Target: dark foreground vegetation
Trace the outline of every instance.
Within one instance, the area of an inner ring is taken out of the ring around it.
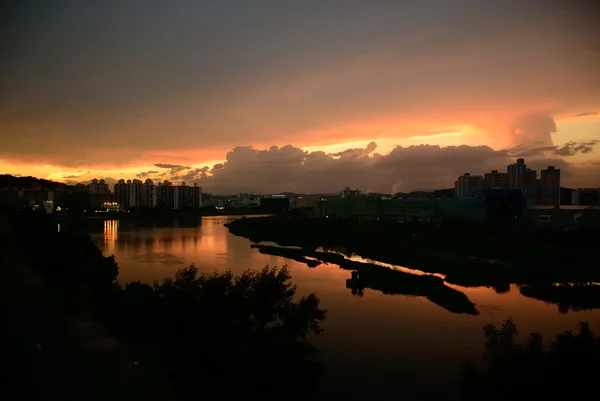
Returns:
[[[567,232],[533,229],[513,229],[505,227],[480,225],[475,223],[445,224],[378,221],[362,222],[345,219],[318,219],[263,217],[264,218],[240,219],[227,224],[231,233],[248,238],[254,242],[271,241],[283,246],[298,246],[307,253],[322,248],[326,250],[339,250],[348,255],[356,254],[366,258],[431,273],[444,274],[446,282],[464,286],[482,286],[493,287],[499,292],[507,291],[512,283],[533,286],[544,286],[556,283],[579,283],[600,282],[600,270],[594,266],[597,236],[593,230],[580,230]]]
[[[229,273],[202,274],[193,266],[179,271],[174,277],[152,286],[133,282],[122,287],[117,281],[118,267],[113,257],[104,257],[88,236],[70,232],[56,233],[56,226],[46,224],[44,217],[36,216],[26,220],[21,216],[19,221],[4,222],[2,244],[6,270],[13,275],[6,285],[15,288],[14,295],[27,286],[28,277],[37,276],[45,289],[34,291],[36,304],[24,309],[18,304],[12,305],[9,299],[3,299],[3,307],[11,312],[9,342],[13,347],[7,365],[15,364],[13,385],[20,399],[210,399],[307,399],[314,395],[322,365],[311,357],[315,351],[306,336],[319,333],[326,314],[315,294],[299,298],[286,268],[265,268],[259,272],[248,272],[236,277]],[[100,347],[104,358],[112,358],[113,349],[127,349],[128,358],[118,354],[123,362],[104,369],[85,370],[82,361],[86,359],[89,365],[100,366],[77,341],[73,327],[83,326],[68,322],[85,322],[86,327],[102,325],[110,335],[95,342],[93,349]],[[136,379],[115,377],[112,387],[90,379],[80,386],[77,377],[85,375],[107,378],[132,369]],[[22,323],[39,318],[47,322],[37,326],[33,334]],[[63,370],[57,368],[60,355],[67,363]],[[56,391],[49,391],[49,382]]]
[[[542,337],[539,333],[532,333],[525,343],[519,343],[517,339],[518,329],[509,317],[500,327],[489,325],[484,326],[485,348],[483,359],[485,364],[482,368],[469,361],[463,367],[461,389],[461,399],[468,400],[572,400],[597,399],[594,384],[600,373],[600,337],[595,337],[587,322],[580,323],[577,334],[570,331],[557,334],[549,347],[545,347]]]

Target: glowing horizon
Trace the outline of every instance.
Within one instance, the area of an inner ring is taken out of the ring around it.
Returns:
[[[389,2],[376,7],[363,2],[321,3],[310,8],[295,2],[264,0],[254,5],[255,14],[219,2],[210,7],[192,2],[138,8],[122,2],[75,3],[55,8],[16,4],[16,22],[6,27],[8,40],[0,71],[1,100],[0,107],[0,173],[28,175],[65,182],[88,181],[93,178],[134,179],[138,174],[152,178],[186,177],[223,191],[252,186],[290,189],[333,187],[345,182],[385,188],[414,185],[447,186],[450,175],[507,163],[501,151],[517,146],[537,165],[555,164],[565,170],[564,181],[570,185],[599,186],[600,158],[595,148],[600,137],[600,57],[592,11],[540,2],[480,0],[475,8],[470,0],[426,4],[422,2]],[[424,144],[449,148],[443,151],[418,147]],[[213,170],[214,166],[227,161],[227,168]]]

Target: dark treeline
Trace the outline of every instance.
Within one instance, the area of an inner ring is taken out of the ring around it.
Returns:
[[[52,221],[40,216],[28,218],[22,216],[10,223],[3,239],[4,251],[36,272],[49,287],[46,303],[52,301],[60,317],[90,315],[107,327],[110,332],[129,349],[142,370],[148,372],[145,387],[158,389],[158,378],[164,379],[178,399],[231,399],[242,396],[254,399],[308,399],[316,390],[321,367],[307,336],[321,332],[320,323],[325,319],[326,311],[319,307],[319,299],[313,294],[299,298],[286,268],[265,268],[258,272],[248,271],[237,277],[229,273],[202,274],[193,266],[180,270],[174,277],[152,285],[132,283],[122,286],[117,281],[118,267],[113,257],[104,257],[87,235],[68,230],[58,233]],[[106,399],[119,399],[108,395]]]
[[[384,221],[358,221],[346,219],[300,219],[273,217],[239,219],[226,225],[233,234],[246,237],[255,242],[272,241],[285,246],[298,246],[311,251],[321,247],[328,249],[343,249],[348,254],[356,254],[369,259],[428,272],[446,274],[446,282],[466,286],[483,286],[494,287],[500,292],[512,283],[538,285],[560,282],[583,282],[600,281],[600,270],[593,268],[591,261],[595,252],[595,233],[588,230],[573,231],[568,233],[545,230],[527,229],[516,230],[503,227],[479,225],[475,223],[445,224],[404,223]]]
[[[531,333],[525,344],[517,341],[518,329],[509,317],[500,327],[489,325],[484,326],[485,350],[483,355],[484,367],[469,361],[463,365],[461,388],[461,399],[466,400],[563,400],[595,398],[597,391],[593,384],[600,373],[600,337],[595,337],[588,323],[580,322],[578,332],[567,331],[556,335],[549,347],[545,347],[542,337],[539,333]]]
[[[597,283],[567,283],[565,284],[524,286],[520,288],[520,293],[525,296],[549,303],[557,304],[559,312],[566,313],[571,310],[576,311],[595,309],[600,308],[600,285]]]

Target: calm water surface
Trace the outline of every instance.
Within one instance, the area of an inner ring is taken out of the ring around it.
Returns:
[[[95,220],[90,231],[106,256],[114,254],[120,267],[119,281],[123,283],[136,280],[150,283],[171,276],[180,268],[193,263],[203,272],[231,270],[235,273],[250,269],[260,269],[266,265],[277,266],[288,265],[300,296],[314,291],[328,310],[323,333],[313,339],[327,368],[322,387],[324,396],[329,399],[434,399],[443,394],[447,400],[455,397],[459,365],[463,360],[480,357],[483,343],[482,325],[499,322],[511,315],[523,335],[536,330],[549,338],[559,331],[575,329],[578,322],[586,320],[595,328],[600,327],[600,311],[591,311],[559,313],[556,306],[522,296],[514,285],[508,293],[497,294],[493,289],[454,287],[467,295],[481,313],[477,316],[451,313],[422,297],[385,294],[366,288],[362,297],[353,295],[345,286],[351,272],[330,264],[312,268],[289,259],[259,253],[247,239],[230,234],[224,224],[236,217],[223,217],[207,217],[191,222],[175,218],[166,222],[112,221]]]

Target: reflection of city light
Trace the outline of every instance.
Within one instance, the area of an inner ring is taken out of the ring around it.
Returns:
[[[60,232],[61,230],[61,226],[59,222],[58,224],[57,228],[57,232],[61,233]]]
[[[114,243],[117,241],[118,237],[118,220],[105,220],[104,223],[104,242],[107,243]]]

